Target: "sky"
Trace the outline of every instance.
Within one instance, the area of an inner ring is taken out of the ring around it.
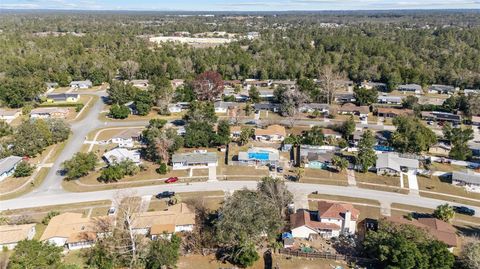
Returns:
[[[480,0],[172,0],[60,0],[0,0],[0,8],[9,9],[51,9],[84,10],[142,10],[165,11],[276,11],[299,10],[381,10],[404,9],[480,9]]]

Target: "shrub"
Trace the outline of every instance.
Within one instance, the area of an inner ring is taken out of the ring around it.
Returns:
[[[26,177],[31,176],[35,168],[35,167],[29,164],[28,162],[22,161],[17,166],[14,172],[13,176],[18,178],[19,177]]]

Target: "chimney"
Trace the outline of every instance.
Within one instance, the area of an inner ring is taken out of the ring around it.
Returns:
[[[343,232],[345,232],[349,233],[350,231],[351,214],[351,213],[348,209],[345,213],[344,221],[343,226]]]

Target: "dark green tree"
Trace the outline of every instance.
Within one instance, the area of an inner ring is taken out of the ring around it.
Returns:
[[[361,87],[356,87],[354,90],[355,100],[356,98],[357,105],[363,106],[370,105],[377,102],[378,94],[378,92],[376,88],[368,89]]]
[[[366,130],[363,134],[358,144],[358,151],[356,159],[356,163],[358,167],[363,173],[367,172],[369,168],[375,165],[377,157],[373,148],[375,144],[375,138],[373,134],[370,130]]]
[[[62,165],[67,179],[77,179],[83,177],[87,175],[91,172],[95,170],[96,163],[98,162],[98,158],[93,152],[87,153],[78,152],[69,160],[65,161]]]
[[[24,177],[31,176],[35,168],[34,166],[25,161],[23,161],[16,165],[16,167],[13,176],[16,177]]]
[[[180,252],[181,238],[175,235],[172,235],[170,240],[160,237],[155,240],[152,240],[149,245],[149,249],[146,258],[146,264],[145,268],[148,269],[174,268],[179,258]]]
[[[129,108],[123,105],[113,104],[110,109],[109,113],[110,117],[111,117],[115,119],[123,119],[127,118],[130,114],[131,113]]]
[[[40,268],[52,269],[61,267],[61,261],[63,248],[51,245],[47,242],[42,242],[35,240],[23,240],[18,243],[9,259],[8,269]]]

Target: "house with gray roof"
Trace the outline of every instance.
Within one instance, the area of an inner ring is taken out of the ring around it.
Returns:
[[[459,89],[453,86],[447,85],[432,84],[428,89],[429,94],[430,93],[443,94],[452,94],[459,90]]]
[[[275,103],[271,103],[266,102],[262,103],[255,103],[254,105],[254,109],[257,111],[261,111],[261,110],[265,111],[269,111],[278,112],[280,107],[280,105]]]
[[[383,96],[383,95],[377,97],[377,103],[382,104],[394,104],[398,105],[402,104],[402,97],[398,96],[393,96],[389,95]]]
[[[70,82],[70,87],[74,88],[83,89],[89,88],[93,86],[92,82],[89,80],[86,80],[82,81],[74,81]]]
[[[206,152],[202,153],[198,152],[193,152],[189,153],[181,153],[173,154],[172,158],[172,162],[173,170],[181,170],[193,168],[203,168],[216,167],[218,164],[218,158],[216,152]]]
[[[103,156],[103,157],[106,161],[109,164],[113,164],[129,160],[138,165],[139,164],[141,163],[140,156],[140,152],[137,150],[130,150],[123,148],[116,148],[106,152]]]
[[[299,111],[303,113],[311,113],[315,111],[319,111],[321,114],[328,115],[329,113],[330,106],[328,104],[320,103],[306,103],[308,104],[303,104],[300,108],[299,106]]]
[[[396,153],[394,152],[387,152],[383,153],[377,154],[376,169],[378,175],[390,175],[395,176],[400,174],[404,170],[410,170],[419,168],[419,160],[401,157]]]
[[[65,93],[62,93],[58,94],[49,94],[46,96],[47,102],[51,103],[58,102],[78,102],[79,98],[79,94]]]
[[[469,191],[480,192],[480,173],[469,172],[453,171],[452,174],[452,184],[459,186],[463,186],[467,188]]]
[[[0,160],[0,181],[1,181],[10,176],[12,176],[15,170],[17,165],[22,161],[22,157],[14,156],[9,156]]]
[[[416,84],[401,84],[403,85],[398,85],[397,90],[402,92],[405,93],[407,92],[417,94],[421,94],[422,92],[422,88],[420,85]]]

